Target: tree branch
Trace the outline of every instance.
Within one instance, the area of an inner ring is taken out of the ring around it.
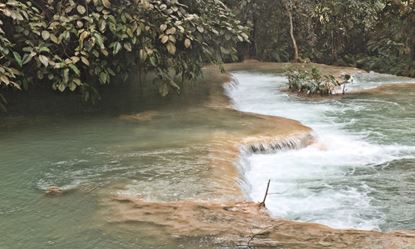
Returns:
[[[267,198],[270,184],[271,179],[270,181],[269,179],[267,186],[263,201],[260,203],[259,204],[260,207],[266,207],[265,203]]]

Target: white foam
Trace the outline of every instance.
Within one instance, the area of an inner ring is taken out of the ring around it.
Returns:
[[[384,221],[384,215],[379,207],[372,205],[372,198],[370,194],[373,190],[355,176],[351,177],[357,168],[375,172],[377,165],[404,158],[415,158],[415,148],[410,146],[394,145],[384,145],[369,143],[365,138],[367,134],[352,134],[342,129],[345,125],[350,125],[355,120],[339,123],[325,113],[342,113],[348,108],[354,108],[358,111],[362,107],[345,105],[336,101],[329,101],[311,102],[295,98],[279,91],[287,82],[286,78],[277,76],[239,72],[233,75],[239,82],[238,86],[225,88],[227,93],[233,101],[234,106],[238,110],[285,117],[298,120],[310,127],[315,131],[318,142],[308,147],[297,150],[287,150],[272,154],[246,154],[239,166],[245,179],[246,184],[245,189],[249,198],[256,201],[262,200],[268,179],[271,179],[270,196],[266,204],[272,215],[297,220],[321,223],[332,227],[341,228],[379,229]]]

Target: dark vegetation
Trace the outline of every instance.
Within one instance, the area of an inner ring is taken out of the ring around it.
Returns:
[[[319,63],[354,66],[370,70],[415,77],[415,0],[409,0],[253,0],[225,0],[224,2],[233,9],[242,23],[252,28],[250,35],[251,43],[244,46],[244,54],[261,60],[282,62],[291,61],[310,61]]]
[[[104,85],[126,81],[131,72],[139,71],[141,78],[147,71],[155,75],[155,83],[161,96],[165,96],[172,90],[179,92],[181,80],[197,78],[201,73],[201,67],[206,63],[222,63],[224,59],[234,59],[236,52],[235,43],[248,41],[246,30],[224,4],[215,0],[79,0],[9,0],[0,2],[0,84],[3,89],[28,90],[39,88],[53,89],[60,92],[73,92],[80,93],[85,101],[96,101],[99,97],[99,89]]]
[[[268,61],[284,62],[288,61],[301,62],[311,61],[320,63],[357,66],[365,69],[415,77],[415,0],[222,0],[120,0],[0,0],[0,108],[5,109],[6,96],[13,96],[22,91],[49,91],[53,89],[62,95],[74,94],[85,102],[97,102],[104,88],[116,87],[123,82],[133,73],[137,75],[136,90],[141,93],[145,87],[142,78],[148,73],[154,75],[153,85],[160,95],[164,96],[172,92],[180,93],[184,80],[191,80],[201,76],[201,67],[206,64],[217,64],[250,58]]]

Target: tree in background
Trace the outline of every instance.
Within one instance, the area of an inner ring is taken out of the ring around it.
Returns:
[[[206,63],[221,63],[224,59],[235,58],[236,51],[235,47],[238,42],[246,42],[249,37],[245,34],[247,30],[224,4],[215,0],[97,0],[41,0],[8,0],[0,4],[0,88],[5,89],[22,89],[26,90],[37,87],[51,87],[60,92],[77,92],[82,93],[85,101],[96,100],[99,95],[98,91],[101,86],[126,80],[131,71],[138,70],[143,73],[152,72],[159,78],[156,82],[161,95],[166,95],[172,89],[176,91],[180,90],[177,78],[192,79],[201,75],[201,67]]]
[[[251,42],[248,56],[267,61],[287,61],[297,58],[296,50],[299,58],[321,63],[358,66],[370,70],[374,70],[415,77],[415,27],[414,0],[305,0],[301,1],[289,0],[226,0],[225,2],[233,9],[242,22],[251,25],[252,31],[250,35]],[[290,57],[290,51],[294,51]]]
[[[367,48],[367,52],[356,55],[353,59],[358,66],[371,70],[415,77],[415,59],[413,51],[415,50],[415,12],[414,1],[393,1],[387,0],[382,3],[382,8],[380,8],[377,15],[378,21],[373,25],[373,29],[368,33]]]
[[[300,61],[299,55],[299,51],[296,39],[294,33],[293,15],[293,11],[295,11],[295,5],[299,3],[297,1],[289,0],[283,0],[283,4],[285,9],[286,10],[289,22],[289,31],[290,37],[292,41],[293,53],[293,61],[298,62]]]

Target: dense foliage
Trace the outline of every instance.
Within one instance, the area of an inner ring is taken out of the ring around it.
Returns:
[[[249,55],[262,60],[275,61],[281,61],[296,60],[294,45],[298,46],[299,56],[303,61],[309,60],[321,63],[358,66],[367,69],[415,77],[415,0],[287,0],[226,0],[225,2],[235,11],[242,22],[253,27],[250,36],[252,41],[249,50]],[[293,43],[290,32],[290,15],[293,21],[295,44]]]
[[[222,0],[176,0],[0,0],[0,91],[7,89],[52,88],[59,92],[70,92],[81,93],[85,101],[96,100],[101,86],[121,82],[133,72],[139,72],[140,76],[150,71],[156,75],[155,83],[163,97],[172,90],[179,91],[181,81],[201,76],[201,66],[207,63],[218,63],[231,61],[246,56],[268,61],[312,61],[321,63],[358,66],[365,69],[415,77],[415,0]],[[0,92],[0,109],[5,101]]]
[[[27,89],[38,86],[47,86],[61,92],[69,91],[82,93],[85,100],[94,100],[98,95],[99,86],[126,80],[130,72],[137,70],[143,74],[150,71],[156,74],[160,95],[167,95],[170,89],[181,90],[176,78],[191,79],[201,75],[201,68],[204,63],[220,63],[225,59],[235,59],[235,43],[247,41],[246,30],[224,4],[215,0],[52,0],[1,0],[0,5],[0,88]]]
[[[310,71],[306,70],[291,69],[287,72],[288,82],[288,86],[290,91],[296,92],[308,95],[331,95],[342,83],[337,80],[333,75],[324,75],[316,68],[312,68]]]

